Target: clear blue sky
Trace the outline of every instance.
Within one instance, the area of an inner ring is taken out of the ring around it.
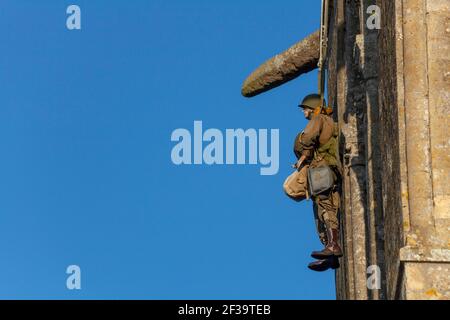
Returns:
[[[251,100],[240,96],[240,87],[246,76],[266,59],[285,49],[319,27],[320,1],[140,0],[127,1],[85,0],[66,1],[3,0],[0,5],[0,298],[80,299],[334,299],[334,272],[314,273],[306,269],[310,252],[321,247],[315,232],[310,202],[298,204],[284,196],[282,185],[294,160],[292,145],[295,136],[306,124],[296,106],[302,96],[316,90],[316,71]],[[280,128],[280,170],[276,176],[260,176],[258,166],[175,166],[171,161],[171,132],[178,127],[192,129],[194,120],[202,120],[204,128]],[[66,30],[66,7],[71,4],[80,5],[82,12],[82,31]],[[66,266],[78,264],[82,271],[82,290],[69,292],[66,287]],[[181,186],[174,191],[172,184]]]

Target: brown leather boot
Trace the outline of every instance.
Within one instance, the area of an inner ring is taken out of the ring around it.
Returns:
[[[322,260],[332,256],[338,257],[342,257],[342,251],[339,245],[339,230],[335,229],[327,228],[328,242],[326,247],[321,251],[316,251],[312,252],[311,256],[316,259]]]
[[[314,271],[321,272],[325,271],[331,268],[332,270],[336,269],[340,267],[339,260],[337,257],[333,256],[330,257],[326,259],[323,259],[312,262],[308,265],[308,268]]]
[[[308,268],[314,271],[321,272],[325,271],[331,268],[331,266],[330,259],[322,259],[310,263],[309,265],[308,263]]]

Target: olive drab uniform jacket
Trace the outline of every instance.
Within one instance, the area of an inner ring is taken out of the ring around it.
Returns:
[[[338,128],[334,121],[330,116],[324,114],[320,114],[313,117],[303,131],[296,139],[294,149],[295,154],[298,158],[304,153],[310,161],[310,166],[313,168],[324,164],[328,165],[338,173],[341,174],[342,166],[340,162],[338,151]]]

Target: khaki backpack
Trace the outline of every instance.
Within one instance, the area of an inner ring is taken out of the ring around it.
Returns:
[[[296,170],[286,179],[283,185],[283,188],[287,196],[295,201],[299,202],[306,199],[309,199],[308,188],[308,173],[309,165],[305,165],[299,170],[301,171]]]

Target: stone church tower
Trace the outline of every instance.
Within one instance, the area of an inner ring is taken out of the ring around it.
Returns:
[[[328,0],[327,69],[327,89],[329,105],[335,109],[334,116],[340,128],[340,154],[344,165],[343,190],[340,216],[342,241],[345,254],[336,273],[337,299],[450,299],[450,48],[450,0]],[[251,74],[244,83],[241,93],[247,98],[269,90],[316,68],[319,57],[319,32],[315,32],[284,52],[267,61]],[[374,28],[374,20],[381,23]]]

